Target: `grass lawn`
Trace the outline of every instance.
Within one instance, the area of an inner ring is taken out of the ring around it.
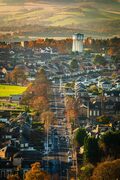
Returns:
[[[9,97],[9,96],[14,94],[15,95],[21,94],[25,91],[27,87],[20,86],[8,85],[0,85],[0,97]]]

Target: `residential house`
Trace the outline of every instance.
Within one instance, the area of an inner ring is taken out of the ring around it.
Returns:
[[[27,148],[22,150],[17,153],[13,156],[13,165],[16,166],[22,165],[25,161],[26,162],[29,164],[33,164],[31,163],[37,162],[42,160],[42,153],[39,151],[38,151],[31,147],[32,148],[29,147]]]
[[[115,86],[117,90],[118,88],[120,91],[120,80],[118,80],[115,82]]]
[[[10,101],[13,102],[11,101],[15,101],[19,102],[21,100],[22,96],[23,95],[18,94],[20,95],[16,95],[14,94],[10,96]]]
[[[89,119],[93,121],[93,120],[97,119],[95,118],[101,115],[101,102],[92,102],[94,103],[90,102],[89,101],[88,108],[88,114],[87,115]]]
[[[112,83],[109,81],[105,80],[102,80],[98,81],[98,82],[97,86],[98,84],[98,88],[102,88],[104,90],[110,90],[112,87]]]
[[[0,83],[5,83],[5,75],[1,70],[0,73]]]
[[[1,149],[0,150],[0,158],[4,158],[8,159],[12,158],[15,153],[18,152],[18,149],[13,146],[9,146],[11,145],[5,147]]]
[[[79,110],[78,123],[79,125],[83,125],[87,124],[88,120],[87,114],[88,112],[88,108],[85,104],[81,104]]]
[[[4,159],[0,159],[0,179],[2,180],[6,180],[7,176],[13,173],[14,168],[12,162],[8,160]]]
[[[107,115],[111,115],[110,114],[112,115],[115,114],[115,102],[111,101],[113,100],[107,100],[109,101],[105,101],[103,104],[103,113]]]
[[[74,90],[73,90],[70,88],[65,88],[64,90],[64,94],[67,96],[74,96],[75,94]]]
[[[80,82],[76,82],[75,85],[74,90],[75,88],[75,96],[78,97],[78,96],[83,97],[87,96],[88,94],[86,90],[86,88],[84,84]]]
[[[105,91],[104,93],[104,96],[108,99],[113,101],[114,102],[120,102],[120,91],[118,90],[113,90],[109,91]]]

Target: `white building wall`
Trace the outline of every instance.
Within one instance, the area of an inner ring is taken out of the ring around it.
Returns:
[[[74,34],[73,37],[73,43],[72,50],[73,52],[77,52],[82,53],[83,51],[83,41],[84,35],[82,34],[77,33],[79,34]]]

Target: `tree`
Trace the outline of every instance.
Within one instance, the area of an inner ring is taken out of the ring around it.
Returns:
[[[94,64],[97,65],[101,65],[105,66],[107,62],[106,61],[104,57],[100,55],[96,55],[93,61]]]
[[[25,105],[26,105],[28,108],[30,104],[30,100],[31,102],[33,98],[33,94],[31,92],[27,92],[25,91],[22,96],[22,98],[20,102],[20,104]]]
[[[117,79],[117,73],[113,72],[111,76],[113,80]]]
[[[96,118],[97,122],[98,122],[102,124],[109,124],[110,122],[110,117],[103,115],[98,117],[97,116],[97,120]]]
[[[41,83],[48,84],[49,86],[50,83],[47,78],[45,70],[42,68],[37,72],[35,83],[36,83],[39,84],[37,83],[43,84]]]
[[[93,93],[99,94],[97,93],[99,93],[98,89],[96,85],[91,85],[88,90]]]
[[[46,103],[48,107],[48,103],[47,100],[51,92],[50,85],[50,83],[47,78],[44,70],[42,68],[37,74],[35,81],[29,85],[26,91],[24,92],[21,103],[26,104],[24,103],[31,105],[34,109],[34,106],[36,110],[39,110],[42,98],[43,99],[45,100],[45,103],[42,104],[45,104]],[[48,109],[44,109],[43,110],[43,111],[46,110]],[[42,110],[41,108],[40,110],[42,113],[41,109]],[[42,107],[44,108],[44,106]]]
[[[100,149],[98,143],[98,139],[97,139],[94,137],[87,137],[86,139],[85,137],[84,144],[84,161],[85,163],[89,163],[96,164],[98,161],[99,163],[100,157]]]
[[[8,175],[7,180],[20,180],[20,176],[19,178],[18,174],[10,174],[12,175]]]
[[[93,174],[91,178],[91,180],[111,180],[109,179],[114,180],[119,180],[120,176],[120,159],[119,159],[112,161],[108,162],[108,161],[101,163],[95,168]]]
[[[41,170],[40,167],[41,167],[39,162],[37,162],[31,165],[31,169],[30,170],[26,172],[25,176],[25,180],[50,180],[50,175],[46,172]]]
[[[67,118],[68,122],[73,122],[71,123],[75,122],[76,119],[78,115],[78,103],[80,102],[76,101],[77,100],[73,97],[67,96],[65,99],[66,113]]]
[[[29,47],[32,48],[34,47],[35,42],[33,41],[29,41],[28,44]]]
[[[85,165],[80,169],[80,171],[79,180],[90,180],[90,178],[92,175],[94,168],[95,167],[91,164],[89,163]]]
[[[49,80],[48,80],[45,72],[44,69],[39,69],[41,70],[37,72],[36,78],[33,84],[29,87],[29,91],[35,92],[34,93],[34,95],[37,96],[43,96],[47,97],[51,91],[50,90],[50,84]]]
[[[8,72],[5,77],[5,80],[8,84],[12,83],[12,77],[10,72]]]
[[[6,135],[7,131],[8,125],[4,124],[6,123],[0,122],[0,147],[2,147],[2,143],[4,142],[3,136]]]
[[[54,119],[54,113],[50,111],[45,111],[47,112],[43,112],[41,115],[41,119],[44,124],[45,129],[47,129],[48,128],[49,130],[49,126],[53,123]]]
[[[73,59],[70,64],[71,69],[74,70],[78,68],[79,66],[78,65],[78,61],[75,59]]]
[[[88,136],[85,129],[84,128],[80,128],[76,131],[75,135],[74,140],[77,146],[83,146],[84,144],[84,139]]]
[[[26,77],[25,68],[21,66],[16,66],[12,72],[11,71],[11,76],[12,82],[16,84],[21,83],[23,85],[26,80]]]
[[[120,131],[115,132],[111,131],[109,131],[107,132],[101,136],[101,137],[99,141],[99,145],[102,151],[104,156],[107,157],[108,157],[108,156],[113,158],[116,159],[120,157]]]
[[[111,57],[111,61],[116,67],[117,69],[118,67],[118,66],[120,59],[120,54],[116,55],[115,55]]]
[[[112,56],[116,55],[116,51],[115,48],[109,48],[107,52],[108,55]]]
[[[34,110],[38,111],[40,113],[47,111],[49,107],[47,98],[43,96],[38,96],[40,97],[35,97],[33,101],[32,99],[31,106],[32,106]]]
[[[71,109],[67,110],[67,114],[66,112],[68,122],[75,123],[75,121],[77,117],[77,113],[74,109]]]

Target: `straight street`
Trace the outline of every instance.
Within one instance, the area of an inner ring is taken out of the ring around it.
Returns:
[[[61,97],[61,93],[59,89],[59,86],[53,86],[53,98],[52,102],[50,102],[51,111],[53,111],[55,115],[56,119],[56,123],[50,127],[49,132],[49,136],[48,145],[49,153],[44,156],[43,159],[43,160],[47,162],[46,164],[48,165],[47,170],[52,174],[59,174],[59,178],[60,180],[65,179],[67,180],[68,178],[68,172],[72,162],[70,161],[69,163],[68,157],[72,154],[68,154],[71,152],[70,143],[70,134],[67,127],[67,124],[64,111],[65,113],[64,99],[63,94]]]

